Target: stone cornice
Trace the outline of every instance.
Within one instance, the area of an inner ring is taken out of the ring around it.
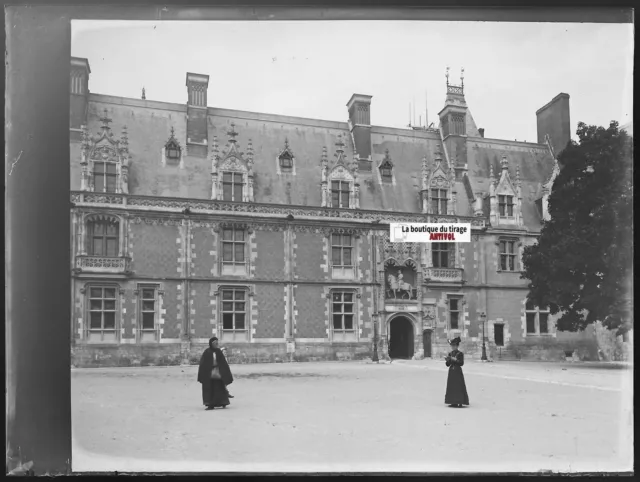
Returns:
[[[364,224],[379,224],[385,228],[390,223],[424,223],[447,222],[470,223],[473,230],[482,230],[487,226],[486,219],[477,217],[430,215],[429,214],[351,209],[339,209],[316,206],[299,206],[253,203],[230,202],[199,199],[157,197],[71,191],[71,202],[78,208],[106,208],[112,210],[123,210],[132,213],[182,214],[183,210],[189,208],[190,216],[195,218],[201,215],[231,215],[235,218],[241,217],[270,218],[283,221],[290,215],[297,219],[306,221],[341,222]]]

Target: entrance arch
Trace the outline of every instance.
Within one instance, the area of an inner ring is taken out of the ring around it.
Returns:
[[[389,354],[390,358],[405,359],[409,359],[413,357],[414,353],[414,327],[412,321],[406,317],[402,316],[399,316],[392,319],[389,326]]]

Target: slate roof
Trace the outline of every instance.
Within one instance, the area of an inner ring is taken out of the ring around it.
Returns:
[[[254,202],[317,206],[321,205],[321,178],[320,163],[323,147],[327,148],[329,167],[333,165],[336,142],[340,134],[345,142],[345,153],[349,162],[353,161],[353,142],[347,123],[215,108],[208,108],[208,134],[210,147],[216,135],[221,152],[228,141],[227,131],[234,122],[239,149],[245,151],[250,138],[254,151]],[[106,107],[115,137],[119,137],[123,126],[127,126],[132,162],[130,168],[130,193],[139,195],[210,199],[211,159],[186,155],[183,168],[176,166],[161,166],[162,150],[171,133],[171,128],[175,128],[175,137],[182,147],[186,147],[187,109],[185,105],[90,94],[88,127],[91,133],[98,133],[101,124],[99,120]],[[405,129],[371,126],[372,168],[370,172],[360,169],[360,209],[412,212],[420,212],[421,165],[424,155],[432,163],[438,145],[442,145],[438,131]],[[508,158],[511,177],[515,179],[515,167],[519,166],[522,182],[525,225],[534,230],[540,228],[540,217],[534,203],[541,193],[543,182],[553,173],[554,161],[546,145],[481,138],[470,112],[467,121],[468,132],[467,145],[468,181],[456,181],[458,215],[473,215],[469,195],[489,191],[489,165],[493,165],[497,177],[500,172],[500,160],[504,154]],[[285,146],[285,138],[295,157],[295,174],[277,174],[277,158]],[[382,183],[378,168],[387,149],[394,166],[395,184]],[[79,146],[72,144],[72,189],[79,189]]]

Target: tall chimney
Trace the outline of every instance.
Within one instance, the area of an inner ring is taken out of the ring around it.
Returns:
[[[88,59],[84,58],[71,57],[70,72],[70,139],[79,141],[82,138],[81,127],[87,124],[88,114],[88,101],[89,91],[88,86],[90,70]]]
[[[201,74],[187,73],[186,78],[186,84],[188,92],[187,113],[187,151],[188,155],[200,157],[206,157],[208,150],[207,108],[207,92],[209,80],[209,76]]]
[[[366,170],[371,171],[371,132],[370,109],[372,96],[360,94],[353,94],[347,105],[349,116],[349,127],[355,143],[355,150],[357,154],[359,167],[362,170]]]
[[[537,120],[537,135],[539,144],[545,144],[545,136],[549,136],[552,147],[557,156],[567,145],[571,139],[571,134],[570,111],[569,102],[570,96],[565,93],[560,93],[547,104],[541,108],[536,112]]]

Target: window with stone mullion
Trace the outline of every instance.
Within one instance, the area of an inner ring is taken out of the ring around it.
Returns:
[[[223,172],[223,201],[230,201],[239,202],[243,200],[243,173]]]
[[[515,241],[505,240],[501,240],[499,244],[500,246],[500,267],[502,271],[516,271],[516,262]]]
[[[141,287],[142,294],[141,301],[141,329],[147,331],[155,330],[156,326],[157,304],[157,290],[153,287]]]
[[[431,189],[432,214],[447,215],[447,190],[443,189]]]
[[[116,325],[116,288],[108,287],[91,287],[89,290],[89,330],[94,331],[115,331]]]
[[[542,309],[535,307],[531,302],[527,302],[525,307],[526,329],[526,333],[531,335],[542,334],[549,334],[549,315],[550,313],[548,307]]]
[[[116,193],[116,184],[117,174],[116,165],[111,162],[106,162],[94,161],[94,191],[99,192]]]
[[[500,216],[507,217],[513,217],[513,196],[507,195],[499,195],[499,212]]]
[[[332,207],[337,208],[349,208],[350,184],[348,181],[332,181],[331,187],[332,203]]]
[[[245,234],[243,229],[228,228],[223,230],[223,263],[228,264],[245,264]]]
[[[332,293],[332,305],[333,327],[334,331],[354,331],[354,292],[346,292],[336,291]]]
[[[242,289],[227,289],[222,291],[222,312],[223,330],[234,331],[246,331],[246,290]]]
[[[455,264],[455,247],[454,243],[432,243],[432,264],[434,268],[453,268]]]
[[[89,253],[91,256],[112,257],[117,257],[119,249],[119,224],[113,221],[103,220],[89,221],[90,240],[89,245]]]
[[[351,235],[332,234],[332,265],[335,267],[349,267],[353,266],[352,261],[352,239]]]

